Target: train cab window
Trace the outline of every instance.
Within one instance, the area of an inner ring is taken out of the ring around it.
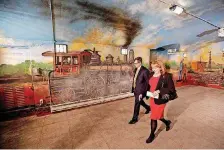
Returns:
[[[90,61],[90,60],[89,56],[84,55],[83,58],[83,63],[89,63]]]
[[[72,57],[73,61],[73,64],[78,64],[78,56],[74,56]]]
[[[70,56],[66,56],[64,57],[63,58],[63,65],[70,65],[71,63],[71,57]]]
[[[61,65],[62,59],[62,57],[58,56],[56,58],[56,65]]]

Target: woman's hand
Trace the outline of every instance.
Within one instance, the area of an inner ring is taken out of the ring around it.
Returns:
[[[159,95],[160,91],[161,90],[156,90],[155,93],[156,91]]]
[[[158,97],[160,92],[161,91],[157,90],[153,92],[153,96],[156,97]]]
[[[160,92],[161,91],[157,90],[152,93],[158,95]]]

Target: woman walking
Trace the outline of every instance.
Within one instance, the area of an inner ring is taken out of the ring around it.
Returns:
[[[170,128],[171,121],[169,120],[164,119],[164,111],[166,104],[169,100],[174,99],[177,97],[175,88],[174,83],[172,78],[172,74],[166,72],[166,70],[164,65],[162,62],[156,61],[151,64],[153,73],[150,75],[149,82],[150,92],[153,93],[153,97],[150,98],[151,116],[150,115],[151,121],[151,131],[150,135],[146,141],[146,143],[150,143],[154,140],[155,136],[155,132],[157,127],[157,120],[159,120],[163,122],[166,126],[166,130],[167,132]]]

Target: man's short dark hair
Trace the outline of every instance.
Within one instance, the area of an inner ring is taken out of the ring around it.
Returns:
[[[140,63],[142,63],[142,57],[137,57],[133,60],[135,61],[136,60]]]

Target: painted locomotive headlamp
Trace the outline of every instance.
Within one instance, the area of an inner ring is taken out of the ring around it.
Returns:
[[[121,49],[121,54],[124,55],[128,55],[128,49],[124,48]]]

